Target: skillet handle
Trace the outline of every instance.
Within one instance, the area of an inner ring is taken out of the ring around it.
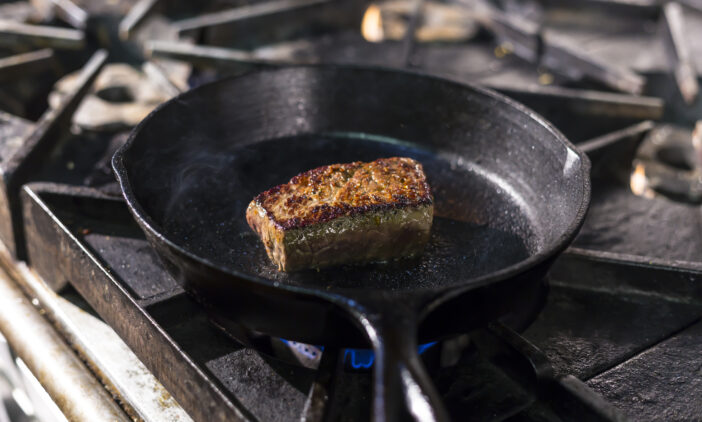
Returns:
[[[372,421],[377,422],[393,422],[406,420],[408,413],[414,420],[444,422],[449,421],[448,414],[439,395],[424,366],[418,353],[417,334],[417,323],[413,312],[409,312],[405,306],[399,305],[391,309],[385,309],[380,313],[375,313],[361,317],[363,326],[372,344],[375,355],[373,374],[373,384]]]

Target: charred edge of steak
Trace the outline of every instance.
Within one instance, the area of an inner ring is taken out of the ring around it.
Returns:
[[[372,211],[367,213],[340,217],[326,222],[290,230],[282,230],[265,217],[265,211],[252,201],[247,212],[247,219],[252,228],[260,235],[270,259],[278,265],[280,271],[295,271],[308,268],[322,268],[342,264],[366,262],[381,262],[399,258],[412,257],[421,253],[430,236],[430,230],[433,217],[433,205],[428,205]]]

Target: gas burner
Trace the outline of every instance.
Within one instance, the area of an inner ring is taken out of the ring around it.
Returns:
[[[341,363],[345,370],[352,372],[364,372],[369,373],[375,361],[375,355],[371,349],[363,348],[344,348],[340,350],[338,348],[313,345],[260,334],[241,325],[220,317],[217,313],[208,313],[209,317],[216,326],[234,340],[268,357],[290,364],[312,369],[319,369],[324,353],[340,354]],[[437,367],[439,354],[444,355],[456,356],[462,349],[457,345],[465,345],[465,340],[460,338],[449,339],[438,342],[430,342],[418,346],[418,353],[426,358],[425,352],[436,349],[443,351],[432,355],[432,366]],[[449,357],[443,356],[441,362],[453,362],[458,357]]]
[[[667,125],[660,126],[652,130],[644,139],[638,149],[633,162],[633,170],[630,183],[632,192],[637,195],[651,198],[658,194],[680,201],[696,204],[702,203],[702,131],[702,121],[693,132],[681,126]]]
[[[91,91],[85,98],[73,117],[73,123],[83,130],[98,131],[116,131],[131,128],[143,119],[154,107],[170,98],[159,83],[133,67],[123,63],[113,63],[105,66],[96,79]],[[64,95],[74,89],[79,76],[79,72],[74,72],[60,79],[56,84],[54,90],[49,96],[49,105],[56,108]]]

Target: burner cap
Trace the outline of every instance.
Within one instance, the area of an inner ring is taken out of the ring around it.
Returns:
[[[630,180],[630,186],[633,193],[637,195],[651,198],[660,195],[676,201],[698,204],[702,203],[702,142],[697,138],[702,138],[702,124],[698,122],[696,130],[692,132],[686,128],[670,125],[664,125],[653,129],[642,142],[637,151],[633,164],[633,169]]]

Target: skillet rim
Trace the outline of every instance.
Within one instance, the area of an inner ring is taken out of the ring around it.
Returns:
[[[326,63],[283,66],[255,70],[209,82],[184,92],[160,104],[145,117],[131,132],[125,144],[116,151],[112,158],[111,163],[125,201],[140,227],[172,250],[198,264],[215,271],[246,282],[305,296],[321,298],[336,303],[349,303],[356,302],[341,292],[361,289],[353,288],[342,288],[329,291],[306,286],[290,285],[225,267],[189,251],[170,239],[158,229],[159,225],[145,212],[134,193],[125,164],[125,156],[134,143],[142,128],[152,120],[155,115],[172,103],[180,101],[191,95],[197,95],[201,89],[262,73],[274,73],[300,69],[356,70],[380,73],[399,73],[413,77],[430,79],[491,98],[527,116],[548,131],[554,139],[576,155],[580,161],[579,176],[582,183],[581,203],[577,205],[577,212],[567,227],[556,240],[546,245],[538,252],[523,260],[501,269],[484,275],[433,288],[410,289],[410,291],[432,292],[434,298],[427,306],[431,308],[464,292],[480,288],[490,284],[508,280],[522,274],[555,257],[572,242],[584,222],[591,201],[590,161],[586,154],[569,141],[556,127],[542,116],[524,105],[493,90],[470,83],[421,71],[380,66]]]

